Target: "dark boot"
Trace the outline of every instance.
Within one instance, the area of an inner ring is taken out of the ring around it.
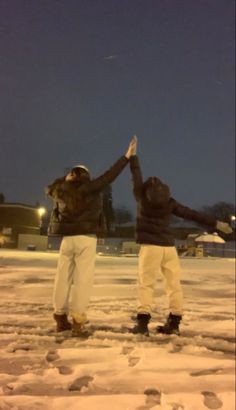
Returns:
[[[167,334],[174,334],[179,335],[179,325],[182,318],[182,316],[180,315],[174,315],[171,313],[170,313],[165,324],[157,327],[157,331],[158,333]]]
[[[61,332],[66,330],[70,330],[71,328],[71,323],[69,322],[66,314],[59,315],[54,313],[53,316],[53,317],[57,324],[57,332]]]
[[[75,337],[88,338],[92,333],[87,330],[84,325],[84,323],[82,323],[76,322],[73,318],[72,331],[72,336]]]
[[[136,334],[143,334],[141,335],[149,336],[148,324],[151,318],[151,315],[149,314],[145,314],[139,313],[136,318],[137,322],[137,324],[132,330],[131,328],[131,333]]]

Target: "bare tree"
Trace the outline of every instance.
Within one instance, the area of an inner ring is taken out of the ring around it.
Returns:
[[[108,233],[110,233],[112,225],[114,221],[114,213],[113,204],[112,189],[111,185],[108,185],[103,192],[103,216],[104,214],[106,228]]]
[[[120,225],[121,224],[128,222],[132,222],[133,220],[133,216],[131,211],[124,206],[119,206],[121,207],[115,208],[115,222]]]
[[[0,202],[2,205],[5,201],[5,197],[3,193],[1,191],[0,194]]]

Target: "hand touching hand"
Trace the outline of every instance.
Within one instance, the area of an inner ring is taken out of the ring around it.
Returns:
[[[125,155],[128,160],[132,155],[136,155],[137,147],[137,139],[136,134],[132,139],[129,146],[127,151]]]

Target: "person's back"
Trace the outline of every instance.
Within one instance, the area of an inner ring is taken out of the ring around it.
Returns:
[[[76,336],[87,336],[88,334],[84,328],[86,320],[86,312],[89,302],[93,283],[97,238],[101,234],[102,216],[102,193],[106,186],[112,183],[125,167],[129,161],[130,156],[136,152],[136,138],[133,138],[125,155],[121,156],[110,168],[97,178],[91,179],[88,169],[84,166],[80,165],[75,167],[65,176],[56,180],[46,188],[46,194],[53,199],[54,205],[48,231],[49,235],[59,235],[63,237],[61,242],[56,276],[55,281],[53,298],[54,310],[54,318],[57,324],[57,331],[63,331],[71,328],[71,324],[68,320],[69,309],[73,320],[72,329],[72,334]],[[71,302],[69,305],[70,294],[71,292]]]
[[[160,272],[163,274],[166,292],[169,300],[169,315],[165,325],[157,327],[157,333],[172,333],[179,334],[179,325],[182,318],[183,304],[183,300],[182,289],[180,279],[180,267],[178,255],[174,243],[174,237],[170,228],[171,214],[220,230],[228,234],[232,230],[227,223],[216,220],[214,217],[200,213],[181,204],[171,197],[169,187],[156,177],[150,177],[143,183],[142,173],[137,156],[132,156],[130,160],[130,165],[133,181],[133,189],[137,204],[136,235],[136,241],[141,244],[139,253],[138,272],[138,303],[137,324],[132,330],[133,333],[140,333],[149,336],[148,325],[151,315],[154,290],[157,276]]]
[[[133,179],[134,193],[137,203],[136,237],[138,243],[158,245],[161,246],[174,246],[175,240],[170,224],[172,215],[198,223],[212,228],[216,228],[216,219],[210,215],[205,214],[192,209],[181,204],[172,197],[171,196],[169,187],[156,177],[150,177],[145,181],[143,182],[141,170],[137,156],[132,156],[130,160],[130,166]]]
[[[48,232],[49,235],[60,235],[64,236],[79,235],[97,235],[100,229],[100,225],[102,210],[102,192],[106,186],[113,182],[127,164],[128,160],[126,156],[122,156],[114,165],[98,178],[91,179],[89,172],[84,166],[79,166],[75,167],[64,177],[56,180],[46,188],[46,194],[54,199],[54,206],[50,221]]]
[[[170,222],[172,211],[169,187],[162,183],[158,178],[150,177],[143,184],[140,194],[136,197],[137,203],[136,233],[137,243],[153,244],[154,245],[173,246],[173,236],[170,227]]]
[[[54,200],[54,208],[51,217],[48,233],[50,235],[72,235],[93,234],[97,234],[102,211],[102,205],[103,203],[101,190],[90,190],[89,187],[91,183],[90,179],[81,181],[79,180],[71,181],[61,180],[56,183],[53,189],[49,187],[50,192],[49,194]]]

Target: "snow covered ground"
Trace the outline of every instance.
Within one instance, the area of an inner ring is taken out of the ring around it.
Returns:
[[[25,252],[0,249],[0,410],[75,410],[158,410],[191,410],[212,409],[233,410],[235,401],[234,340],[235,323],[234,280],[235,259],[181,259],[183,275],[182,280],[185,298],[185,313],[181,328],[181,337],[154,334],[156,325],[163,322],[167,314],[167,304],[161,280],[157,281],[156,298],[149,338],[133,335],[125,332],[123,326],[133,326],[131,316],[135,315],[137,258],[97,256],[95,284],[88,315],[93,334],[88,340],[72,339],[68,333],[64,336],[56,333],[52,313],[51,298],[58,253]]]

